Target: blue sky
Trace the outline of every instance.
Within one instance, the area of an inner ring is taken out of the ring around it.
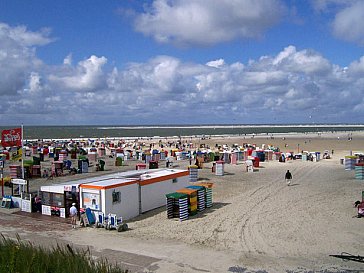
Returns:
[[[261,123],[362,123],[364,119],[364,59],[363,55],[364,35],[364,1],[346,0],[287,1],[277,0],[172,0],[45,1],[2,0],[0,7],[0,125],[28,125],[127,124],[203,124],[226,123],[250,124]]]

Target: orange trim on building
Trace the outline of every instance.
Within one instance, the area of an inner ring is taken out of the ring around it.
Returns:
[[[139,185],[142,186],[143,186],[159,182],[161,182],[172,179],[180,177],[187,176],[189,175],[189,171],[182,171],[184,172],[180,172],[167,175],[155,177],[156,178],[152,178],[139,181]]]
[[[115,188],[123,186],[132,185],[130,184],[135,184],[139,181],[129,181],[131,182],[126,182],[115,184],[102,186],[100,185],[82,184],[81,183],[80,188],[87,189],[95,189],[99,190],[104,189],[108,189]]]

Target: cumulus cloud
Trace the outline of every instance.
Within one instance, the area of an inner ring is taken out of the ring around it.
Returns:
[[[297,72],[303,72],[306,74],[320,74],[325,73],[330,71],[331,67],[329,61],[324,58],[320,55],[310,50],[304,50],[297,52],[295,46],[290,46],[281,51],[273,61],[273,65],[280,66],[282,70],[292,71]]]
[[[218,59],[218,60],[207,62],[206,65],[208,66],[217,68],[223,66],[225,63],[226,62],[222,59]]]
[[[104,57],[98,57],[93,55],[86,60],[80,61],[75,68],[71,67],[68,69],[57,73],[59,74],[51,74],[48,79],[55,84],[61,87],[71,90],[93,90],[101,87],[104,83],[104,79],[103,75],[102,66],[107,63],[107,59]],[[66,57],[64,62],[67,66],[71,64],[70,55]]]
[[[3,23],[0,22],[0,31],[2,38],[6,37],[11,40],[22,46],[28,46],[45,45],[50,43],[53,39],[49,38],[50,30],[49,28],[44,28],[37,32],[33,32],[28,30],[25,26],[22,26],[12,27],[7,24]]]
[[[136,30],[154,38],[157,41],[163,43],[173,43],[179,45],[210,45],[237,39],[255,38],[260,37],[271,27],[278,23],[284,11],[284,6],[280,0],[263,0],[259,1],[249,0],[212,0],[208,1],[202,0],[156,0],[142,13],[137,15],[134,22]]]
[[[313,8],[316,12],[330,14],[334,14],[333,19],[330,24],[331,29],[334,36],[338,38],[346,41],[355,43],[359,45],[364,45],[364,31],[362,27],[364,20],[364,2],[359,0],[312,0],[311,4]]]
[[[240,62],[228,63],[222,58],[214,59],[202,64],[187,62],[171,56],[157,56],[144,62],[130,63],[120,67],[107,65],[107,57],[93,55],[83,60],[73,62],[71,54],[65,57],[64,61],[58,65],[47,66],[37,59],[33,46],[24,46],[23,41],[10,38],[5,32],[0,32],[0,96],[2,103],[0,107],[0,124],[117,124],[196,123],[260,123],[283,122],[360,122],[364,119],[363,100],[364,72],[364,57],[354,61],[347,68],[332,64],[319,53],[308,49],[298,49],[291,44],[274,55],[267,55],[245,63]]]
[[[30,75],[29,80],[29,92],[34,93],[36,93],[41,91],[43,87],[42,87],[40,75],[36,72],[32,72]]]
[[[41,65],[41,61],[35,56],[35,47],[45,45],[51,42],[53,40],[47,36],[49,36],[49,30],[41,30],[37,32],[30,31],[24,26],[13,27],[0,22],[0,96],[17,96],[19,90],[22,90],[23,87],[33,69]]]
[[[355,42],[361,45],[364,45],[364,31],[363,27],[364,21],[364,1],[357,1],[350,6],[345,8],[336,14],[333,24],[333,31],[336,36],[344,40]]]

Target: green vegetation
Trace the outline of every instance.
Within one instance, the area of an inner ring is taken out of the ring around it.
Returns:
[[[89,250],[77,250],[72,248],[68,245],[62,246],[58,245],[52,249],[45,249],[41,247],[37,247],[32,244],[33,243],[21,241],[19,235],[15,241],[1,235],[0,240],[0,273],[6,272],[7,273],[59,273],[69,272],[88,273],[127,273],[129,270],[123,270],[117,265],[109,265],[106,259],[95,260],[92,258]]]

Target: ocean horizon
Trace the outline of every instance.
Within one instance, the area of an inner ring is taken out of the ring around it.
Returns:
[[[198,125],[194,124],[186,125],[80,125],[65,126],[59,125],[23,125],[23,139],[60,139],[93,138],[139,138],[148,137],[167,137],[206,136],[235,135],[268,134],[300,133],[350,131],[364,131],[364,124],[347,124],[341,123],[339,124],[202,124]],[[22,127],[20,126],[0,126],[0,130]]]

